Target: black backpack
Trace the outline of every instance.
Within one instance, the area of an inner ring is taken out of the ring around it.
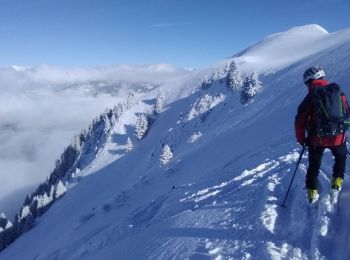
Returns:
[[[338,85],[332,82],[331,84],[313,89],[310,94],[314,108],[315,114],[315,123],[314,134],[321,137],[324,136],[335,136],[340,134],[344,135],[348,127],[348,120],[347,122],[349,116],[342,98],[343,93]]]

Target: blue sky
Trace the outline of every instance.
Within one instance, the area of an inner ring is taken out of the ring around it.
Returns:
[[[46,64],[65,66],[98,66],[118,64],[135,64],[168,63],[189,68],[200,68],[205,67],[234,54],[270,34],[286,30],[294,26],[315,23],[320,25],[330,32],[350,27],[350,0],[176,0],[0,0],[0,66],[19,65],[28,66]]]

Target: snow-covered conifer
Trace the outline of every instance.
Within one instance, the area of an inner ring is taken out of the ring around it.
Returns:
[[[114,106],[113,111],[114,115],[115,115],[117,121],[121,116],[122,116],[125,110],[125,106],[124,108],[123,104],[119,103],[118,105]]]
[[[24,219],[27,215],[31,214],[29,205],[25,205],[27,206],[23,206],[21,209],[19,219],[20,217],[20,220]]]
[[[93,125],[92,131],[96,133],[95,130],[100,131],[98,130],[99,128],[103,129],[104,133],[107,134],[113,125],[115,121],[115,119],[113,111],[110,109],[106,109],[95,122]]]
[[[250,74],[252,75],[247,76],[244,80],[241,92],[241,102],[242,104],[246,104],[255,96],[261,91],[262,87],[261,83],[258,79],[258,75],[255,73]]]
[[[35,219],[31,212],[30,211],[26,217],[22,219],[21,218],[21,223],[19,232],[22,233],[23,233],[29,230],[33,227],[35,223]]]
[[[218,82],[223,83],[225,78],[227,77],[227,74],[229,70],[229,65],[228,63],[225,67],[217,69],[213,74],[212,79],[214,81],[220,81]]]
[[[67,190],[67,189],[63,183],[62,181],[59,181],[56,187],[55,194],[55,196],[53,197],[57,198],[61,197]]]
[[[147,132],[149,124],[147,116],[143,114],[140,114],[137,119],[136,123],[135,130],[136,137],[140,140],[144,137]]]
[[[56,186],[52,185],[51,186],[49,197],[53,198],[54,199],[55,199],[54,194],[55,196],[55,187]]]
[[[224,69],[218,69],[218,70],[214,72],[213,77],[212,77],[214,81],[220,80],[220,81],[224,78],[226,77],[227,73],[228,72]]]
[[[136,100],[135,96],[134,94],[130,92],[128,95],[127,99],[126,108],[126,109],[130,109],[132,107],[137,103]]]
[[[201,84],[201,88],[204,90],[205,90],[211,87],[212,81],[213,81],[212,77],[210,77],[207,75],[204,80]]]
[[[161,155],[160,156],[160,161],[161,165],[165,165],[166,164],[173,158],[173,154],[169,145],[164,145],[162,151]]]
[[[45,192],[41,195],[38,195],[34,197],[34,200],[37,200],[37,208],[41,208],[44,207],[53,201],[53,198],[48,196]]]
[[[27,195],[24,202],[23,206],[29,205],[30,203],[30,199],[28,195]]]
[[[161,113],[162,109],[163,109],[164,101],[164,97],[162,92],[159,92],[158,96],[157,94],[157,97],[154,109],[155,113],[157,114]]]
[[[133,144],[130,138],[131,137],[128,137],[126,143],[125,147],[125,151],[128,152],[132,151],[133,147]]]
[[[230,63],[228,70],[227,78],[226,83],[229,88],[233,93],[238,93],[241,88],[243,83],[242,81],[242,77],[237,64],[234,60]]]
[[[81,138],[81,134],[78,135],[76,134],[75,133],[72,143],[73,148],[76,149],[77,152],[80,152],[83,144],[83,142]]]
[[[5,214],[3,213],[1,213],[0,216],[0,232],[4,230],[5,230],[5,229],[7,225],[8,220],[7,219]]]

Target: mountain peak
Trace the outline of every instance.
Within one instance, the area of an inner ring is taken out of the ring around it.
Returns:
[[[282,33],[285,33],[283,34],[290,33],[315,33],[324,34],[328,34],[328,31],[321,26],[316,24],[308,24],[310,25],[306,25],[293,27],[290,29]]]
[[[285,31],[272,34],[264,38],[261,42],[269,41],[274,40],[280,40],[286,38],[300,38],[300,37],[309,39],[311,38],[318,37],[322,37],[329,34],[327,30],[326,30],[322,27],[316,24],[309,24],[311,25],[306,25],[293,27]]]
[[[325,29],[318,25],[314,24],[308,25],[293,27],[285,31],[269,35],[259,42],[249,47],[235,56],[239,58],[243,70],[245,70],[245,64],[249,64],[249,68],[261,72],[268,70],[280,69],[291,64],[296,61],[325,48],[322,44],[315,44],[325,39],[329,34]],[[268,63],[268,69],[266,66]]]

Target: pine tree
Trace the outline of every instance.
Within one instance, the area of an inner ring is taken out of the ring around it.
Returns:
[[[133,145],[131,140],[129,136],[127,139],[127,141],[125,147],[126,152],[131,152],[133,148]]]
[[[160,161],[161,165],[165,165],[166,164],[173,158],[173,154],[170,147],[168,146],[170,145],[164,145],[162,151],[162,152],[160,156]]]
[[[53,198],[49,196],[44,192],[42,195],[38,195],[33,198],[36,200],[37,200],[37,207],[40,208],[44,207],[49,204],[53,201]]]
[[[6,229],[2,231],[4,232],[0,232],[0,251],[1,251],[7,247],[19,236],[18,231],[18,230],[17,226],[12,226],[12,223],[10,227]]]
[[[157,114],[161,113],[161,112],[163,108],[164,102],[164,97],[162,92],[160,92],[157,97],[154,109],[155,113]]]
[[[227,78],[226,79],[226,83],[229,88],[233,93],[237,93],[242,87],[243,82],[242,81],[242,77],[237,64],[234,59],[230,64],[228,70]]]
[[[221,84],[223,78],[225,78],[227,74],[227,71],[224,69],[217,69],[219,70],[215,71],[212,77],[214,81],[215,81],[219,80]]]
[[[261,83],[258,79],[258,75],[256,73],[252,73],[252,74],[246,77],[243,83],[242,89],[241,92],[241,102],[242,104],[246,104],[261,91],[262,88]]]
[[[23,206],[26,206],[30,204],[30,197],[27,195],[23,204]]]
[[[81,145],[80,136],[76,134],[75,134],[73,138],[72,143],[73,148],[77,150],[78,151],[82,150],[81,149]]]
[[[49,195],[52,199],[53,197],[53,202],[56,198],[55,197],[55,186],[53,185],[51,185],[51,187]]]
[[[140,114],[137,119],[136,123],[135,130],[136,137],[140,140],[144,137],[148,130],[149,122],[148,123],[148,119],[145,114]]]
[[[38,201],[33,198],[29,208],[29,216],[30,214],[33,219],[34,219],[38,216],[40,216],[41,211],[38,207]]]
[[[204,80],[201,84],[201,88],[204,90],[208,89],[210,88],[213,81],[212,77],[206,76]]]
[[[0,234],[4,229],[5,231],[5,229],[7,225],[8,221],[5,214],[3,213],[1,213],[0,216]]]
[[[54,195],[55,200],[56,199],[62,196],[67,190],[66,186],[65,186],[61,180],[60,180],[57,185],[56,188]]]
[[[19,230],[20,233],[23,233],[31,229],[35,224],[35,219],[33,215],[32,215],[30,211],[29,213],[25,218],[21,220],[21,224]]]
[[[126,107],[122,106],[124,105],[120,103],[118,105],[114,106],[113,111],[114,114],[117,120],[122,116],[125,111]]]
[[[130,92],[128,95],[127,99],[126,108],[127,110],[134,106],[137,102],[136,101],[135,95],[134,94]]]

